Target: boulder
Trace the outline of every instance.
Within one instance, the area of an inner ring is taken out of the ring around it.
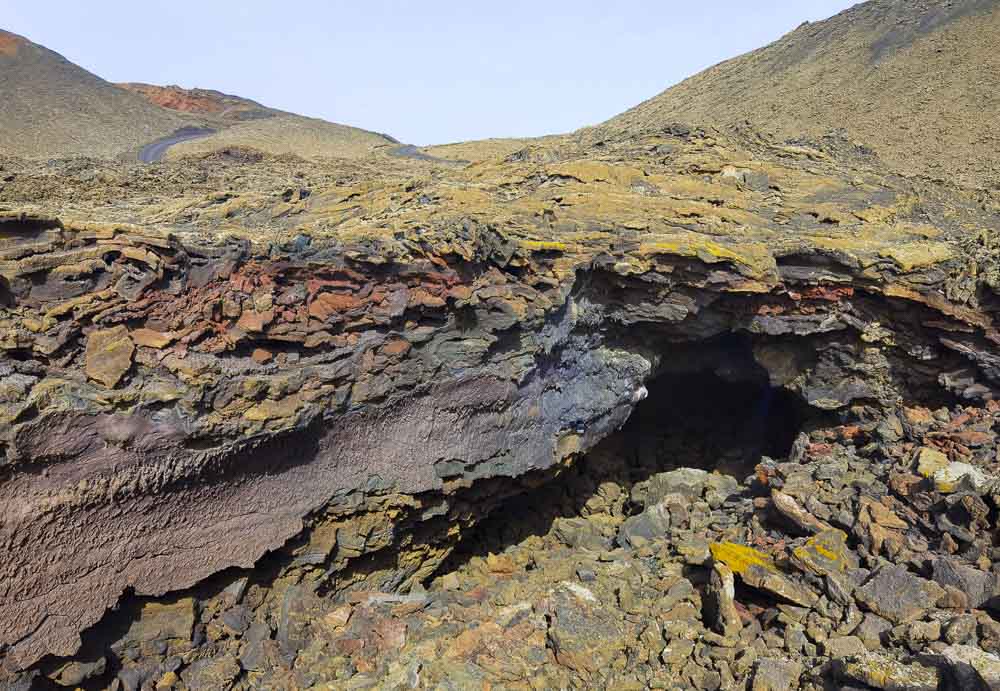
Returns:
[[[866,613],[861,621],[852,633],[862,641],[868,650],[873,651],[882,648],[885,643],[883,639],[886,634],[892,629],[892,624],[884,618],[872,613]]]
[[[778,569],[771,558],[755,549],[734,543],[712,543],[711,550],[714,559],[726,565],[748,585],[770,593],[781,599],[803,607],[812,607],[818,600],[818,595],[807,587],[792,580]]]
[[[196,661],[181,672],[181,678],[190,691],[216,691],[230,688],[232,683],[240,673],[240,666],[232,656],[225,655]]]
[[[196,619],[195,600],[188,597],[171,602],[148,602],[143,605],[137,618],[133,620],[128,630],[118,641],[117,646],[123,647],[153,641],[178,640],[190,642]]]
[[[692,468],[682,468],[668,472],[654,475],[646,481],[636,484],[631,493],[632,501],[642,506],[649,506],[660,501],[670,494],[679,494],[691,499],[700,498],[710,480],[710,474],[704,470]]]
[[[997,592],[998,582],[997,574],[983,571],[963,564],[956,557],[940,557],[933,561],[932,579],[942,587],[952,587],[962,592],[967,598],[967,606],[976,609],[981,608],[992,600]]]
[[[612,541],[604,535],[597,522],[583,517],[564,518],[560,517],[553,522],[553,533],[563,544],[576,549],[583,549],[593,551],[601,551],[607,549]]]
[[[950,462],[947,456],[936,449],[928,447],[923,447],[918,451],[916,469],[918,474],[925,478],[930,479],[939,471],[947,468]]]
[[[666,500],[650,506],[637,515],[629,518],[624,522],[620,529],[617,541],[620,546],[628,548],[634,548],[656,539],[664,537],[671,526],[671,514]]]
[[[856,597],[868,610],[877,614],[894,623],[903,623],[917,619],[934,606],[945,591],[938,584],[910,573],[905,566],[884,567],[856,591]]]
[[[705,600],[706,620],[717,632],[728,638],[738,635],[742,628],[742,624],[735,603],[735,581],[733,571],[722,562],[718,562],[713,565]]]
[[[851,555],[847,547],[847,535],[842,531],[835,529],[827,529],[810,538],[802,545],[793,549],[793,557],[797,566],[818,576],[839,575],[844,573],[856,564],[856,557]]]
[[[831,529],[830,525],[814,516],[800,506],[794,498],[774,488],[771,495],[772,504],[781,515],[800,530],[806,533],[819,533]]]
[[[980,469],[967,463],[959,462],[953,462],[946,467],[938,470],[934,473],[933,478],[935,488],[939,493],[948,494],[966,490],[981,494],[988,490],[990,481],[987,475]]]
[[[835,659],[858,656],[863,655],[866,651],[865,645],[860,638],[853,636],[837,636],[828,639],[822,643],[822,651],[825,656]]]
[[[803,672],[803,667],[800,663],[782,659],[770,658],[765,658],[758,661],[753,678],[751,691],[790,691],[798,688],[800,678]]]
[[[581,586],[571,587],[557,587],[552,593],[548,606],[549,625],[548,636],[552,649],[559,664],[585,674],[595,673],[607,667],[619,652],[623,644],[625,633],[622,623],[587,590]]]
[[[941,651],[941,656],[945,661],[956,687],[970,691],[979,691],[979,689],[987,689],[991,690],[1000,689],[1000,657],[969,645],[951,645]]]

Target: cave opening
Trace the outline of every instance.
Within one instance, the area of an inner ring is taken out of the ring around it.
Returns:
[[[742,482],[766,456],[779,461],[788,457],[801,431],[825,419],[825,413],[814,409],[793,392],[771,384],[767,372],[753,360],[749,340],[731,336],[696,346],[667,352],[645,385],[645,398],[638,403],[624,425],[570,465],[527,482],[527,488],[505,500],[464,535],[450,558],[438,569],[437,576],[459,568],[471,558],[499,552],[532,536],[545,535],[557,519],[585,516],[605,501],[608,490],[621,498],[621,510],[626,516],[642,510],[627,499],[631,488],[657,474],[681,468],[694,468],[732,476]]]
[[[591,455],[617,455],[626,461],[631,481],[638,481],[651,474],[682,467],[718,470],[741,478],[751,472],[762,456],[782,458],[787,456],[808,414],[805,404],[788,391],[770,386],[766,381],[728,380],[712,371],[666,373],[651,380],[647,385],[648,397],[638,404],[626,424],[616,433],[600,443]]]

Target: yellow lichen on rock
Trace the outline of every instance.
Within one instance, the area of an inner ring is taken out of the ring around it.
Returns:
[[[562,163],[548,168],[548,172],[552,175],[571,178],[583,183],[606,182],[621,185],[627,185],[635,179],[643,177],[645,172],[637,168],[623,165],[614,165],[600,161],[585,160]]]
[[[936,472],[948,466],[950,462],[947,456],[938,450],[928,447],[924,447],[920,449],[917,458],[917,473],[927,479],[933,478]]]
[[[759,566],[769,570],[777,570],[774,562],[769,556],[751,547],[734,543],[711,543],[710,548],[713,559],[727,565],[736,575],[743,575],[752,566]]]
[[[847,536],[843,531],[836,529],[831,529],[822,532],[810,538],[802,545],[793,549],[793,555],[797,564],[818,575],[822,576],[846,571],[849,567],[846,556],[847,552],[846,542]]]
[[[914,242],[884,248],[879,252],[880,256],[892,259],[902,270],[908,271],[938,264],[955,257],[955,250],[945,243],[935,242]]]

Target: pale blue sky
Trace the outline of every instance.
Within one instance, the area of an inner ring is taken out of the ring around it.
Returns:
[[[703,68],[775,40],[804,21],[820,20],[855,4],[849,0],[711,0],[672,2],[665,0],[499,0],[493,1],[291,0],[276,2],[253,0],[0,0],[0,26],[51,48],[106,79],[213,88],[251,98],[274,107],[384,132],[410,143],[428,144],[488,137],[541,135],[568,131],[605,120]]]

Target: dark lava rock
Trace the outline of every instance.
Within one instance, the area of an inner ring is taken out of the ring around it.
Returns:
[[[936,602],[944,593],[943,588],[933,582],[910,573],[906,566],[891,566],[883,568],[865,584],[856,591],[857,599],[871,611],[895,623],[907,622],[918,618],[935,606]]]

